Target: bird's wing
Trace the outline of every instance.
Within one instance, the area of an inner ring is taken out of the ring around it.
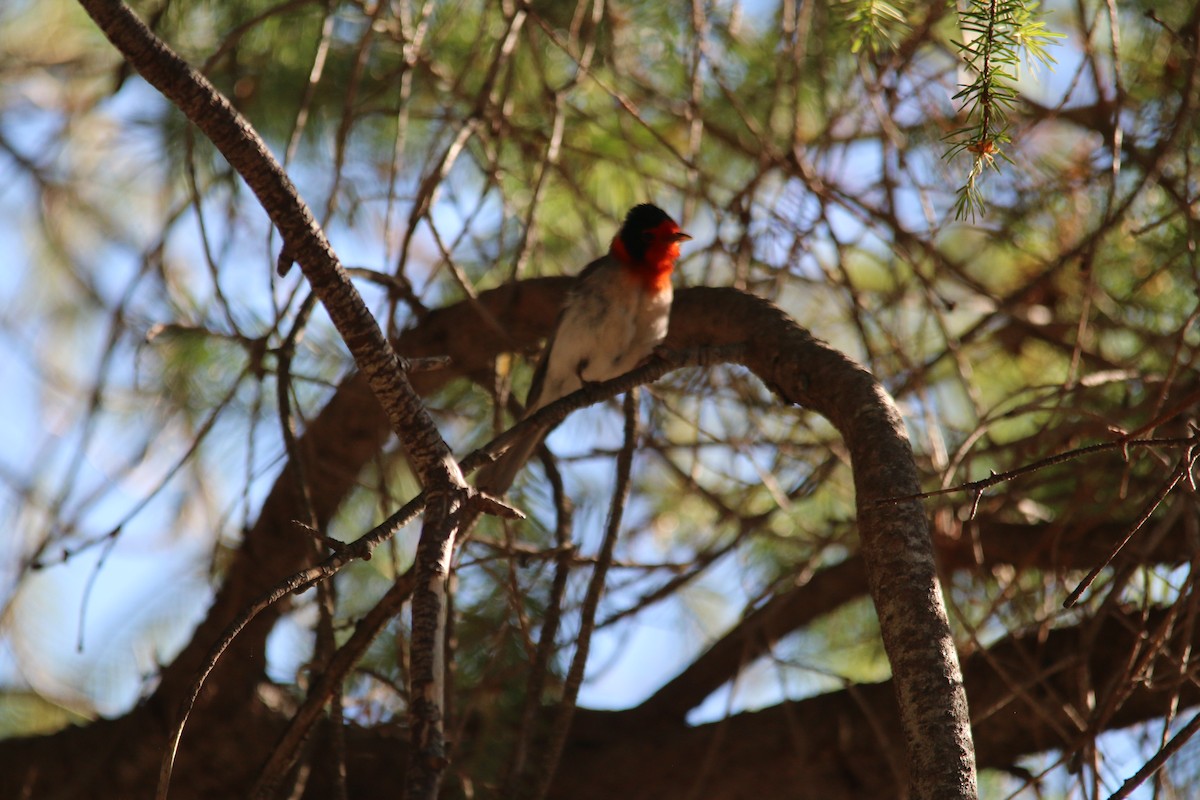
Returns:
[[[569,293],[566,300],[562,305],[556,321],[554,330],[548,338],[534,371],[525,404],[524,416],[528,416],[539,408],[539,401],[544,385],[551,354],[554,346],[555,338],[570,301]],[[601,267],[606,263],[608,255],[596,259],[589,263],[575,279],[571,291],[573,292]]]

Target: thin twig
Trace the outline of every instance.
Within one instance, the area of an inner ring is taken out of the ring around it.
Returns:
[[[1084,591],[1091,585],[1102,570],[1107,567],[1121,550],[1149,519],[1158,507],[1179,482],[1186,477],[1190,477],[1192,468],[1196,460],[1200,455],[1200,448],[1194,443],[1180,460],[1172,475],[1148,504],[1125,536],[1111,548],[1106,558],[1092,568],[1087,575],[1066,598],[1063,602],[1063,608],[1070,608],[1076,604]]]
[[[1122,438],[1114,441],[1095,444],[1053,455],[1013,470],[993,474],[987,478],[963,483],[955,486],[908,495],[878,499],[870,502],[876,505],[895,505],[958,492],[981,493],[988,488],[1055,465],[1101,452],[1116,450],[1126,451],[1131,447],[1181,447],[1194,445],[1196,436],[1134,439]]]
[[[1164,766],[1167,760],[1181,749],[1200,729],[1200,714],[1197,714],[1163,747],[1130,778],[1126,780],[1119,790],[1110,796],[1108,800],[1122,800],[1127,797],[1142,783]]]

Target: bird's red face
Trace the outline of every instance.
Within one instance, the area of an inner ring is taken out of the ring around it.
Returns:
[[[680,243],[692,237],[681,231],[676,223],[660,210],[654,207],[640,206],[632,212],[622,229],[614,239],[611,250],[616,257],[629,266],[636,276],[654,291],[660,291],[669,284],[671,272],[680,255]],[[650,220],[637,219],[634,215],[642,209],[649,209]]]
[[[649,244],[646,250],[645,263],[660,268],[672,269],[680,256],[680,248],[681,242],[692,238],[689,234],[682,232],[674,221],[666,220],[657,225],[648,232]]]

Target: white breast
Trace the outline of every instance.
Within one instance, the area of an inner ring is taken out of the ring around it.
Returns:
[[[650,355],[666,336],[672,297],[670,286],[664,292],[650,293],[641,281],[630,275],[614,260],[606,259],[582,277],[580,285],[571,293],[553,340],[542,389],[530,412],[581,387],[580,378],[589,382],[604,381],[628,372]]]

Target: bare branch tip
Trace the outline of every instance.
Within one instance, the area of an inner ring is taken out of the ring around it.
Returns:
[[[978,508],[984,493],[984,488],[980,487],[973,492],[973,498],[971,507],[968,518],[970,520],[974,520],[976,517]]]
[[[513,520],[523,520],[527,517],[523,512],[506,502],[502,499],[481,491],[475,491],[472,500],[483,513]]]

